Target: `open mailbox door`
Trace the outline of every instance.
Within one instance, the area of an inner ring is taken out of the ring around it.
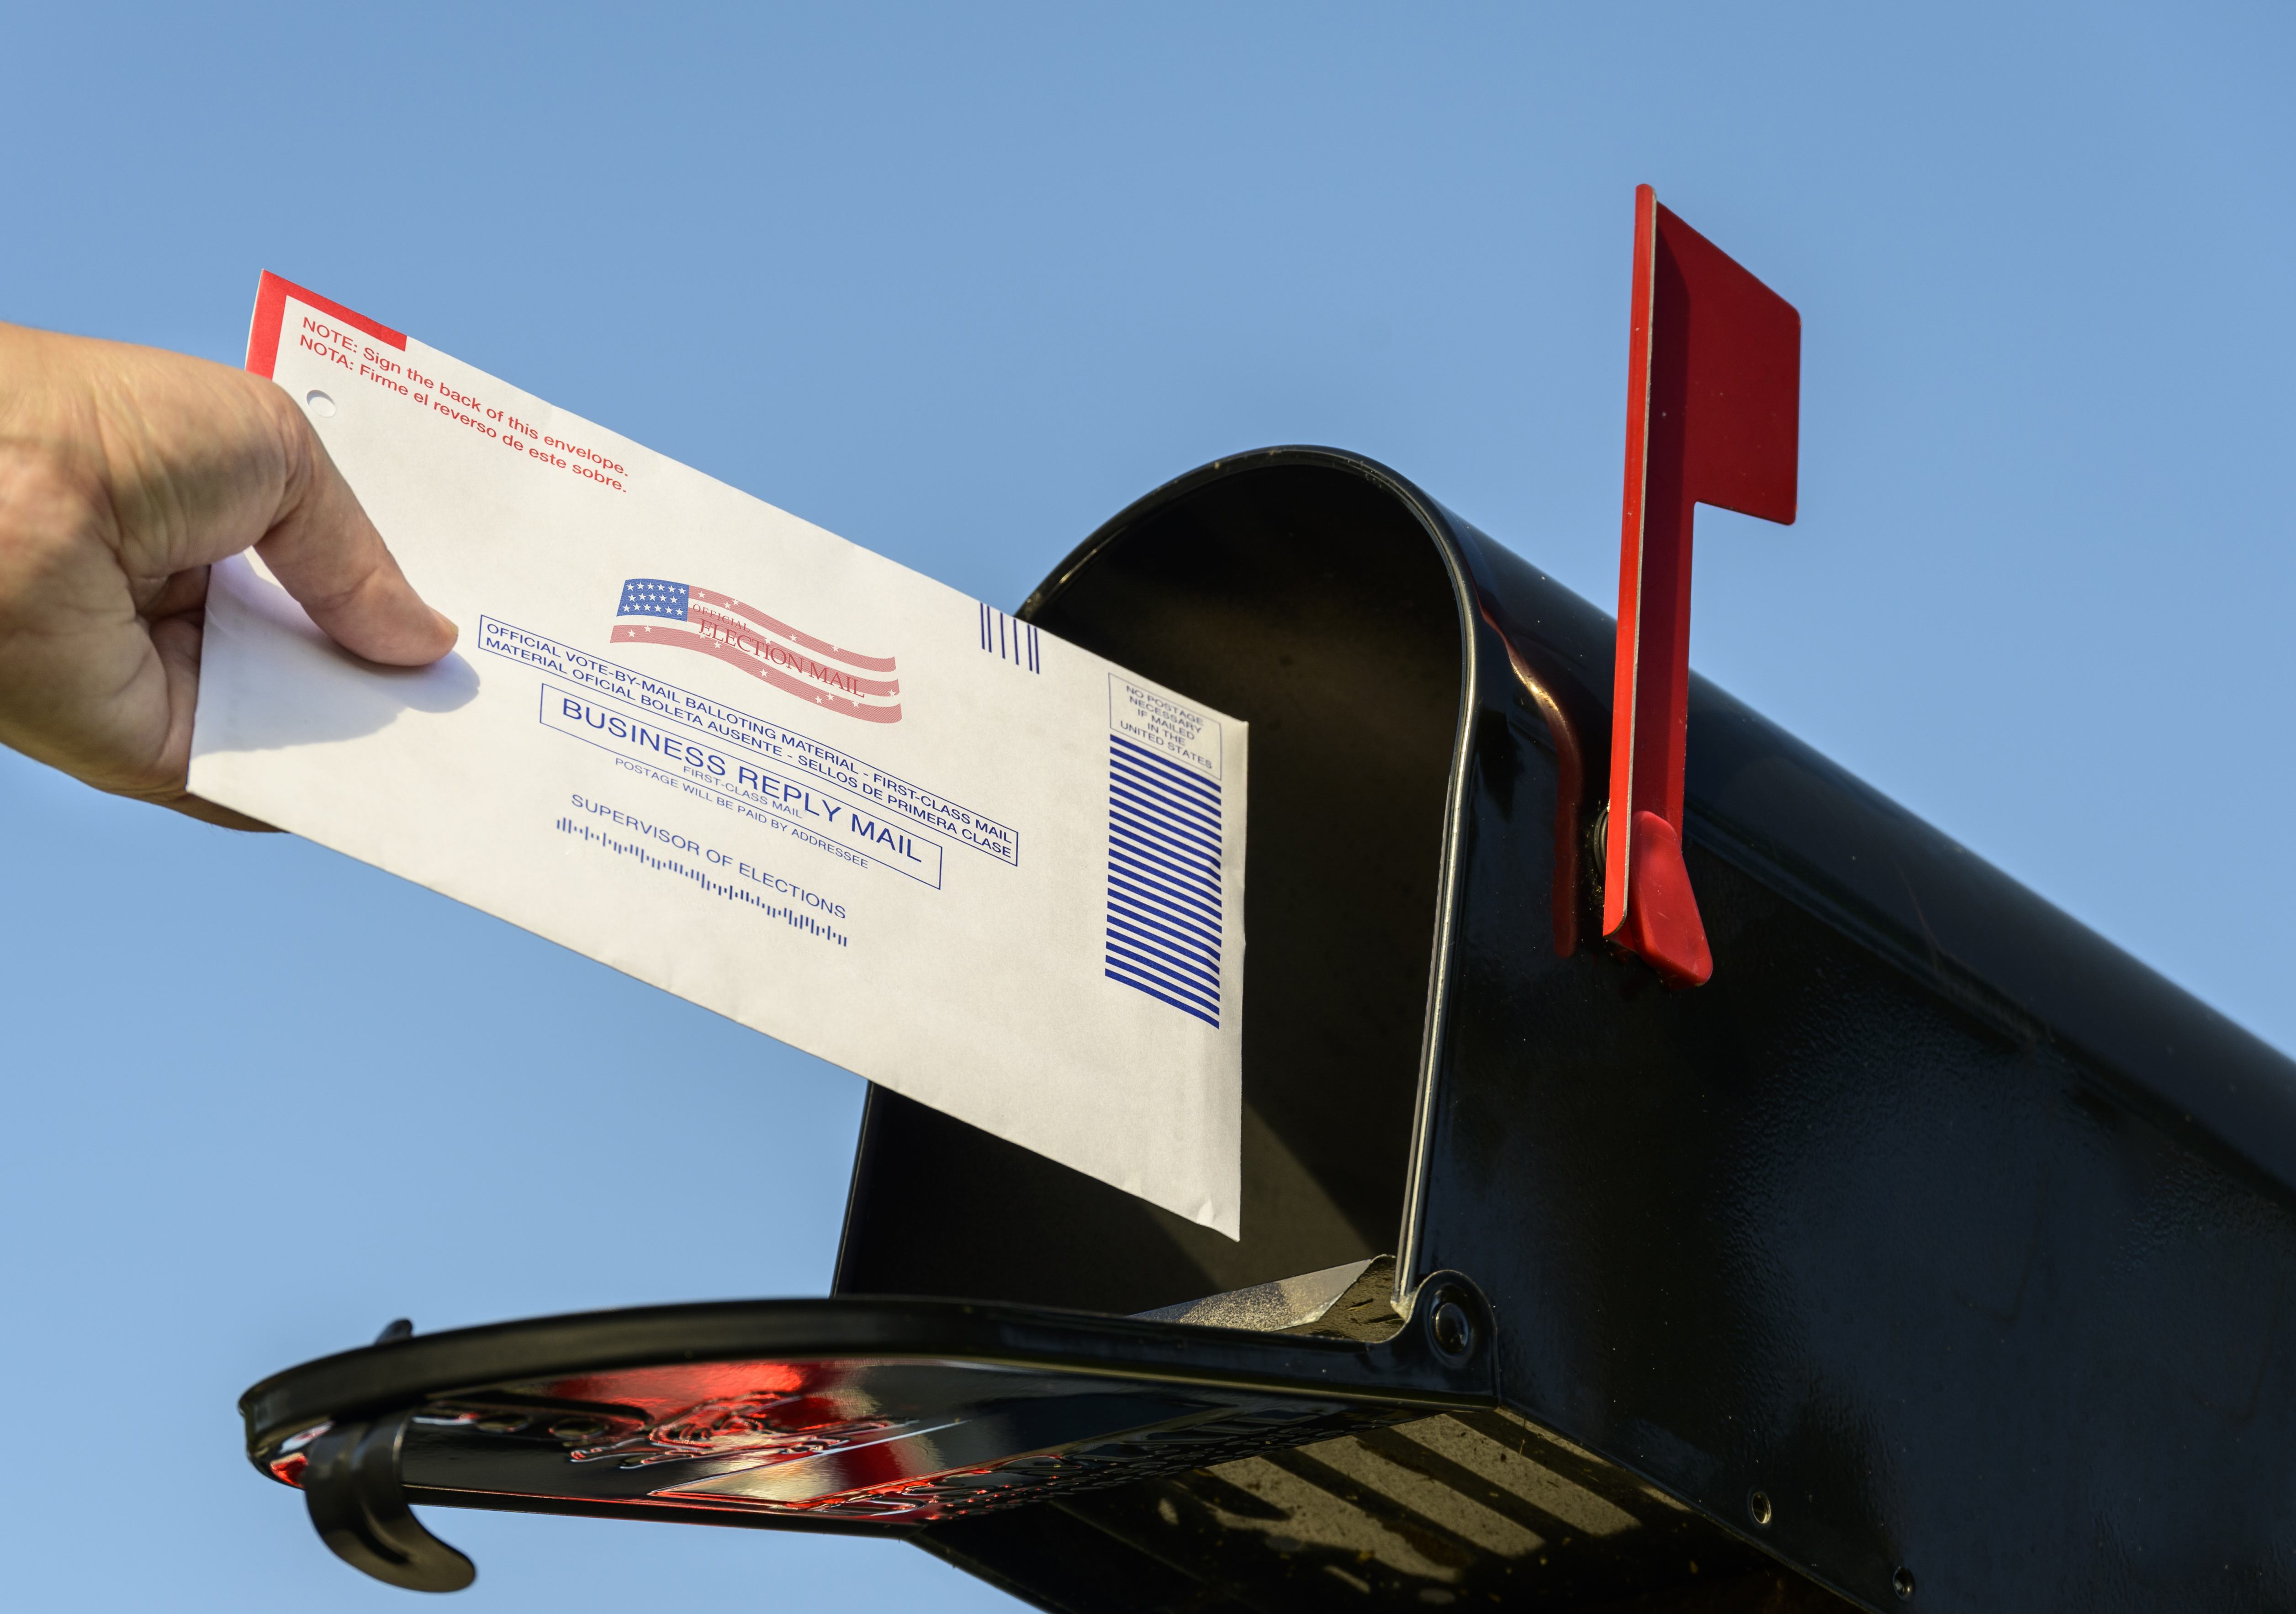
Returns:
[[[2296,1367],[2282,1318],[2296,1249],[2296,1067],[1720,692],[1688,677],[1678,845],[1712,979],[1691,988],[1604,921],[1618,642],[1613,622],[1381,465],[1325,448],[1275,448],[1218,462],[1154,492],[1090,537],[1027,602],[1024,619],[1250,723],[1242,1239],[1231,1241],[882,1089],[869,1101],[833,1298],[601,1313],[384,1340],[267,1379],[242,1402],[257,1468],[304,1490],[315,1523],[344,1558],[399,1585],[452,1590],[472,1572],[407,1512],[412,1503],[904,1536],[1049,1610],[1104,1611],[1398,1608],[2284,1608],[2296,1599],[2284,1517],[2296,1487]]]

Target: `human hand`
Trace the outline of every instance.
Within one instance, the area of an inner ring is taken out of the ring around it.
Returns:
[[[453,647],[456,627],[420,600],[292,398],[267,380],[202,360],[155,349],[0,325],[0,742],[94,786],[236,828],[268,827],[190,794],[185,789],[209,564],[251,546],[316,624],[353,653],[390,666],[427,665]]]

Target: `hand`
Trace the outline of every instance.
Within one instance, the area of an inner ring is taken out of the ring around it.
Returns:
[[[188,794],[186,782],[209,564],[251,545],[320,627],[355,654],[391,666],[426,665],[453,647],[456,627],[419,599],[294,401],[269,381],[183,355],[0,324],[0,741],[96,787],[237,828],[268,827]]]

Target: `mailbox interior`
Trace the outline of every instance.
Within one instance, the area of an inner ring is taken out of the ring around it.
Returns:
[[[1467,650],[1461,591],[1445,552],[1418,512],[1390,487],[1332,464],[1275,460],[1224,471],[1215,466],[1146,497],[1086,541],[1022,610],[1039,627],[1250,724],[1246,880],[1242,1239],[1237,1242],[880,1087],[868,1099],[836,1282],[837,1293],[947,1295],[1128,1314],[1397,1250],[1404,1215]]]

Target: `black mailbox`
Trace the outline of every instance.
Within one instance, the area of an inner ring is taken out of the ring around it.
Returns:
[[[1283,447],[1220,461],[1154,492],[1088,539],[1022,608],[1029,620],[1250,722],[1243,1238],[1234,1242],[881,1089],[869,1101],[833,1299],[613,1312],[386,1340],[266,1380],[243,1403],[257,1466],[304,1487],[315,1520],[343,1556],[398,1584],[447,1589],[471,1571],[407,1515],[410,1502],[903,1536],[1049,1610],[1102,1610],[1428,1607],[2280,1609],[2296,1599],[2284,1520],[2296,1498],[2296,1370],[2282,1315],[2296,1248],[2296,1067],[1709,684],[1692,689],[1684,851],[1713,957],[1710,984],[1681,991],[1599,939],[1613,652],[1612,622],[1380,465],[1333,450]]]

